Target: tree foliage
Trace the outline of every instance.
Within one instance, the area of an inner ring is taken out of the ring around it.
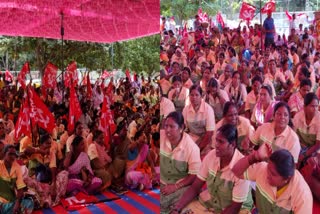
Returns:
[[[112,44],[106,44],[86,42],[64,41],[63,49],[63,53],[62,52],[62,44],[61,40],[57,40],[40,38],[14,37],[8,37],[6,36],[0,37],[0,69],[2,70],[6,69],[19,71],[25,61],[29,61],[32,70],[39,70],[41,74],[42,74],[46,65],[49,61],[56,65],[61,69],[66,67],[71,61],[75,60],[79,68],[86,68],[89,70],[94,70],[101,71],[105,69],[109,70],[114,69],[128,69],[136,71],[138,73],[151,73],[159,70],[159,35],[153,35],[155,36],[146,37],[129,41],[119,42],[113,44],[113,55],[111,51]],[[112,56],[114,62],[112,65]],[[63,61],[62,60],[62,54],[63,54]]]

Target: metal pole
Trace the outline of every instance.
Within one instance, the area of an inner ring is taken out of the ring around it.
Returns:
[[[62,101],[64,104],[64,93],[65,89],[64,84],[64,28],[63,24],[64,16],[63,12],[61,12],[61,27],[60,31],[61,35],[61,43],[62,41],[61,50],[61,64],[62,80]]]
[[[111,50],[112,64],[112,69],[114,69],[114,55],[113,42],[111,45]]]
[[[261,35],[260,48],[262,51],[262,47],[264,47],[262,45],[263,41],[262,37],[263,39],[262,33],[263,29],[262,22],[262,15],[261,11],[262,7],[262,3],[261,0],[259,1],[260,5],[260,10],[259,8],[260,15],[260,19],[261,33]]]

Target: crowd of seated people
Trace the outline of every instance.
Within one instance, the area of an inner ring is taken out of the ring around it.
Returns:
[[[160,143],[159,121],[160,103],[158,93],[159,88],[155,81],[145,80],[143,76],[132,81],[127,78],[123,78],[116,82],[111,79],[108,87],[103,87],[100,80],[92,88],[92,97],[86,92],[87,86],[80,85],[76,86],[76,93],[80,104],[82,115],[76,122],[73,130],[68,130],[69,98],[69,92],[63,96],[61,82],[56,89],[46,89],[46,95],[42,94],[43,88],[33,88],[55,117],[55,127],[51,134],[34,124],[30,128],[30,135],[23,135],[16,139],[15,134],[15,126],[24,98],[25,90],[5,81],[1,75],[2,88],[0,88],[0,110],[1,114],[0,127],[0,213],[32,213],[33,210],[51,207],[60,204],[62,198],[74,196],[81,192],[88,195],[110,190],[118,194],[124,194],[130,189],[151,189],[160,184],[160,164],[159,153]],[[103,101],[106,96],[108,100],[113,122],[110,126],[109,138],[106,138],[106,133],[100,127]]]
[[[203,25],[197,18],[193,28],[184,29],[166,28],[165,18],[161,26],[160,69],[160,87],[161,91],[160,112],[161,125],[160,152],[160,165],[161,213],[260,213],[264,214],[275,213],[319,213],[320,207],[319,192],[320,176],[319,107],[320,89],[319,85],[320,57],[320,32],[316,32],[314,25],[310,25],[303,30],[291,29],[289,37],[278,36],[270,13],[268,17],[262,26],[258,24],[231,29],[227,27],[222,29],[211,25]]]

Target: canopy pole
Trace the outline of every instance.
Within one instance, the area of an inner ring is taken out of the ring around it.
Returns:
[[[64,84],[64,27],[63,23],[64,19],[64,15],[62,11],[61,13],[61,30],[60,28],[61,40],[62,43],[61,48],[61,63],[62,79],[62,101],[64,104],[64,93],[65,89]]]
[[[261,31],[260,29],[261,33],[260,38],[261,36],[260,41],[260,48],[262,51],[263,45],[262,46],[263,41],[263,33],[264,35],[263,31],[262,20],[262,15],[261,11],[262,7],[262,3],[261,0],[259,1],[260,5],[260,9],[259,7],[260,13],[260,23]]]

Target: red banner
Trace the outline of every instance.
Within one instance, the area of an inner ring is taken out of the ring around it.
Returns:
[[[64,83],[66,87],[71,87],[71,82],[73,87],[78,84],[78,80],[77,65],[75,61],[74,61],[70,63],[67,67],[64,77]]]
[[[249,21],[253,19],[256,8],[256,7],[253,6],[247,3],[243,2],[240,10],[239,17],[239,18],[244,20]]]
[[[6,70],[5,73],[5,80],[9,82],[12,82],[14,77],[13,76],[10,71]]]
[[[46,88],[52,88],[52,89],[56,88],[56,83],[57,85],[56,79],[58,68],[53,64],[49,62],[46,67],[44,73],[43,80],[43,84],[45,87]]]
[[[274,12],[276,10],[276,6],[274,1],[271,1],[267,3],[261,8],[261,13],[267,13]]]
[[[45,130],[49,133],[53,133],[52,132],[55,127],[55,119],[54,117],[47,107],[32,88],[29,88],[28,93],[28,97],[30,105],[30,117],[31,119],[33,124],[37,124],[37,125]]]
[[[223,29],[225,26],[225,24],[222,16],[220,12],[218,12],[216,16],[216,17],[218,24],[220,24]]]
[[[104,96],[104,99],[101,111],[101,115],[100,120],[99,129],[104,132],[105,136],[105,143],[108,148],[111,138],[111,134],[115,131],[116,127],[116,126],[113,120],[113,116],[110,109],[110,103],[107,97],[108,96]],[[110,83],[109,84],[110,86]]]
[[[102,75],[101,78],[104,79],[105,79],[112,76],[111,72],[109,72],[106,70],[104,70]]]
[[[25,80],[27,72],[28,73],[30,73],[30,69],[29,64],[27,61],[23,66],[17,78],[19,83],[20,83],[21,87],[25,89],[26,87]]]
[[[68,131],[71,132],[74,130],[75,123],[78,121],[82,114],[82,113],[78,99],[75,91],[74,87],[71,87],[70,89],[70,93],[69,110],[68,127]]]
[[[205,13],[202,12],[202,8],[199,8],[198,11],[198,15],[200,19],[200,21],[201,23],[206,22],[208,22],[208,16],[205,11]]]
[[[23,133],[24,135],[25,136],[31,136],[30,116],[29,106],[28,102],[30,102],[26,98],[20,110],[19,115],[17,121],[15,125],[15,139],[17,140]]]

